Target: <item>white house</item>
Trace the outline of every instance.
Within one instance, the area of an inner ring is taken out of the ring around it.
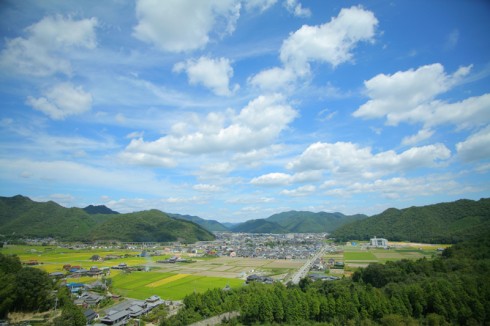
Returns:
[[[376,247],[387,248],[388,246],[388,240],[383,238],[376,238],[376,235],[374,238],[370,239],[370,246],[372,247]]]

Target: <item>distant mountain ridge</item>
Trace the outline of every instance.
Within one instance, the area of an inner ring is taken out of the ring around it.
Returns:
[[[193,242],[201,240],[214,240],[214,235],[194,222],[173,218],[162,212],[157,210],[138,212],[127,214],[116,214],[112,213],[100,214],[90,214],[80,208],[65,208],[54,202],[36,202],[26,197],[18,195],[13,197],[0,197],[0,234],[7,235],[13,234],[31,237],[52,237],[60,240],[71,241],[116,240],[128,242],[137,241],[154,241],[163,242],[172,241]],[[95,210],[101,210],[100,206]]]
[[[266,219],[252,219],[254,220],[249,220],[234,227],[232,229],[233,232],[254,233],[272,233],[276,234],[287,233],[289,232],[287,230],[276,223],[267,221]]]
[[[360,214],[347,216],[341,213],[334,213],[320,212],[316,213],[307,211],[295,211],[291,211],[275,214],[265,219],[260,219],[248,221],[232,227],[232,231],[238,232],[261,233],[308,233],[331,232],[335,230],[339,227],[347,223],[367,218],[367,216]]]
[[[406,241],[432,243],[452,243],[459,242],[468,237],[483,233],[490,234],[490,198],[475,201],[463,199],[447,203],[442,203],[418,207],[411,207],[403,209],[390,208],[381,213],[359,221],[344,225],[332,233],[332,237],[342,241],[355,240],[366,240],[374,236],[386,238],[395,241]]]
[[[175,218],[190,221],[196,223],[207,230],[212,232],[215,231],[229,231],[229,229],[225,226],[219,222],[215,220],[208,220],[198,217],[199,216],[184,215],[172,213],[167,213],[167,216],[168,215]]]
[[[89,214],[119,214],[119,212],[114,211],[104,205],[99,205],[93,206],[95,205],[90,205],[82,209]]]

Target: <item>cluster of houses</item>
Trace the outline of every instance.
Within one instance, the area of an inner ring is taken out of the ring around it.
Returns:
[[[246,280],[246,284],[249,284],[253,282],[268,284],[273,284],[274,282],[274,280],[270,277],[253,274],[254,275],[249,275]]]
[[[158,260],[157,263],[169,263],[186,262],[190,262],[190,260],[184,259],[180,257],[175,256],[171,256],[173,257],[163,260]]]
[[[194,249],[207,255],[254,258],[275,259],[303,259],[311,257],[322,247],[326,234],[322,233],[318,234],[307,234],[303,233],[293,234],[259,234],[245,233],[215,232],[216,237],[216,241],[205,242],[196,244]]]
[[[63,266],[64,272],[53,272],[49,275],[55,278],[63,278],[67,276],[75,278],[86,276],[93,277],[97,277],[110,274],[110,267],[99,267],[95,266],[91,266],[89,270],[77,265],[73,265],[67,264]]]
[[[84,313],[89,324],[95,319],[99,318],[99,323],[107,325],[125,325],[132,318],[139,318],[161,305],[171,305],[175,302],[169,301],[163,301],[159,296],[154,295],[145,300],[137,300],[133,299],[125,300],[105,311],[104,316],[100,317],[92,308],[98,307],[104,299],[116,296],[105,295],[107,288],[105,282],[97,281],[90,284],[76,283],[70,283],[66,284],[71,293],[75,295],[74,303],[84,309]]]
[[[111,307],[109,310],[105,311],[105,315],[100,318],[100,323],[107,325],[111,325],[115,326],[122,325],[126,325],[130,318],[139,318],[144,315],[148,313],[157,307],[167,303],[159,297],[154,295],[149,298],[145,300],[135,300],[131,299],[122,302],[117,305]]]

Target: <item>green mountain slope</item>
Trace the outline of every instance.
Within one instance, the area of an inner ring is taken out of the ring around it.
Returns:
[[[284,233],[288,233],[288,230],[276,223],[268,221],[264,219],[253,219],[255,220],[250,220],[240,224],[232,228],[233,232],[256,233],[273,233],[277,234]]]
[[[81,209],[77,208],[65,208],[52,201],[46,202],[35,202],[26,197],[21,196],[9,197],[0,197],[0,234],[16,234],[35,237],[50,237],[70,240],[83,239],[88,233],[98,222],[95,216],[91,216]]]
[[[91,234],[92,239],[107,239],[109,234],[112,239],[129,242],[130,241],[145,242],[149,241],[162,242],[178,241],[187,242],[192,242],[209,240],[213,240],[214,236],[208,231],[204,229],[197,224],[192,222],[173,218],[158,210],[151,210],[134,213],[126,214],[119,214],[116,218],[112,218],[99,225]]]
[[[368,216],[359,214],[357,215],[347,216],[341,213],[334,213],[320,212],[316,213],[307,211],[290,211],[276,214],[275,214],[266,219],[267,221],[277,223],[290,232],[295,233],[332,232],[341,226],[341,225],[366,218]]]
[[[289,211],[270,216],[266,219],[261,219],[251,220],[233,227],[230,229],[235,232],[260,233],[308,233],[331,232],[335,230],[342,225],[368,217],[360,214],[357,215],[347,216],[341,213],[331,213],[321,212],[317,213],[306,211]]]
[[[78,208],[65,208],[53,202],[36,202],[26,197],[20,196],[0,197],[0,234],[33,237],[50,237],[67,241],[83,241],[99,239],[130,241],[171,241],[180,240],[186,242],[194,242],[198,240],[210,240],[215,238],[212,234],[195,223],[172,218],[161,212],[156,210],[124,214],[88,214],[85,210]]]
[[[94,206],[95,205],[90,205],[82,209],[89,214],[120,214],[117,212],[112,210],[104,205],[100,205]]]
[[[479,201],[463,200],[420,207],[412,207],[400,210],[393,208],[388,209],[382,213],[363,220],[344,225],[332,233],[332,237],[345,241],[353,239],[366,240],[374,236],[386,238],[393,241],[406,241],[436,243],[454,243],[485,230],[490,231],[490,199],[480,199]]]
[[[176,214],[167,213],[168,216],[175,218],[190,221],[195,223],[199,225],[209,231],[228,231],[229,229],[219,222],[215,220],[208,220],[195,216]]]

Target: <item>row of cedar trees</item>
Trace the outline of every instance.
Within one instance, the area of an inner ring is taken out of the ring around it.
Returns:
[[[200,294],[196,293],[188,296],[184,299],[185,307],[176,315],[164,321],[161,325],[184,325],[229,311],[239,311],[241,316],[226,322],[230,324],[277,324],[372,325],[486,325],[490,324],[490,237],[483,235],[454,246],[444,251],[442,256],[432,260],[428,260],[388,262],[384,264],[372,264],[365,269],[355,272],[352,278],[331,282],[312,282],[304,278],[299,285],[286,285],[278,284],[270,285],[256,284],[229,291],[217,289]]]

